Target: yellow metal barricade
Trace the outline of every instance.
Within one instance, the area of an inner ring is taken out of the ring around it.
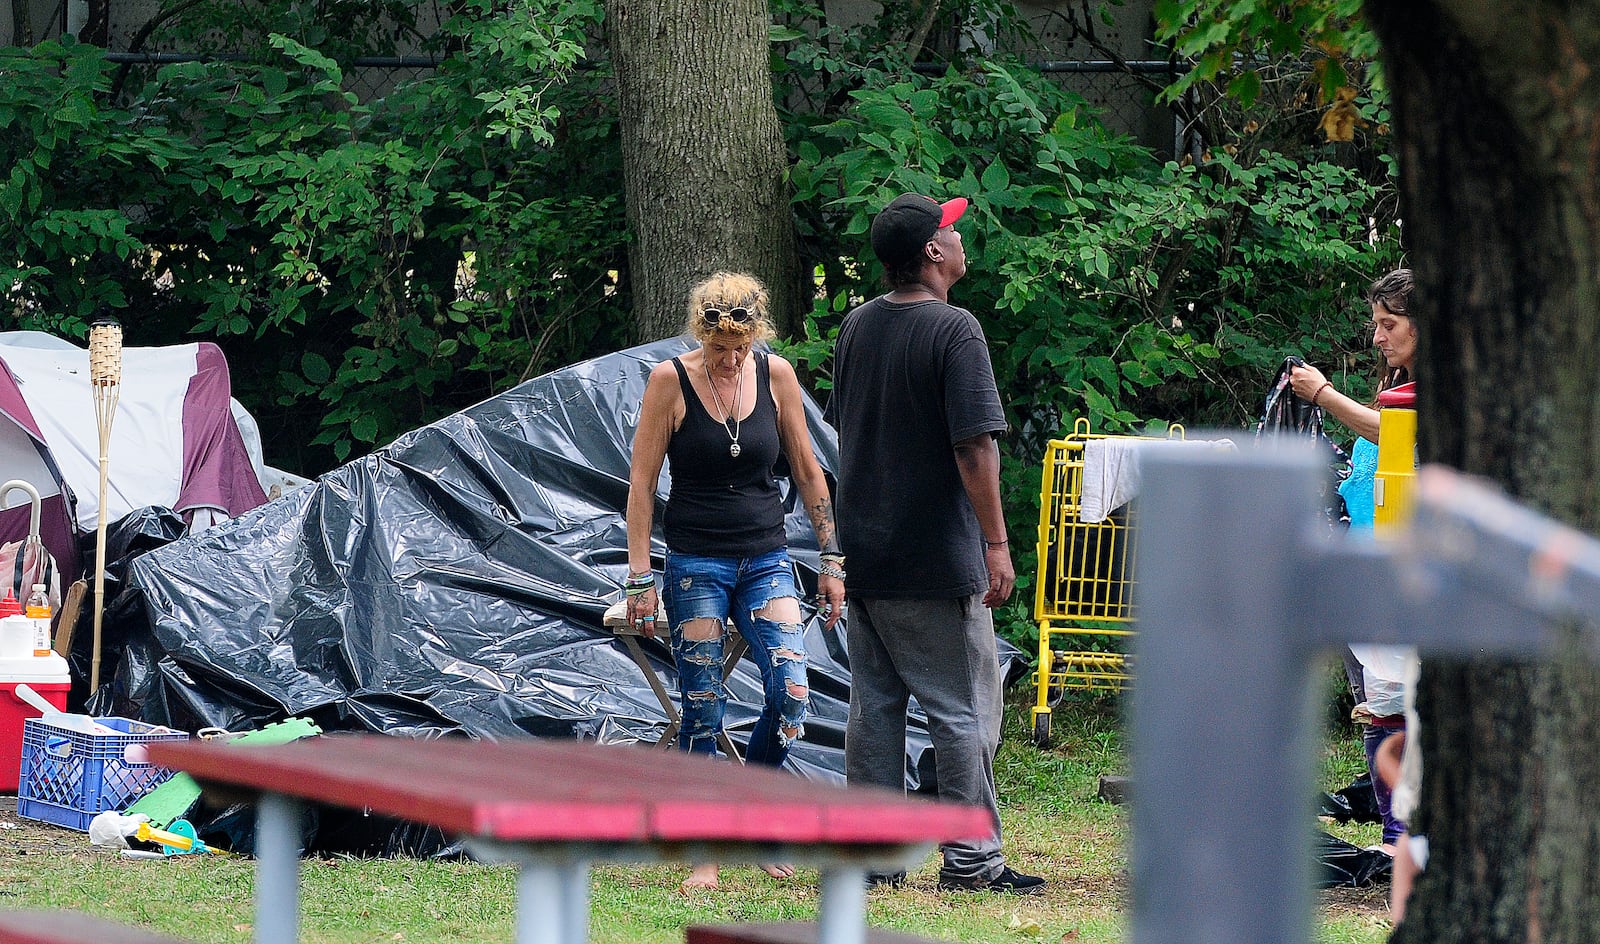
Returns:
[[[1080,519],[1085,444],[1097,439],[1159,439],[1163,437],[1123,437],[1092,433],[1088,419],[1078,418],[1069,436],[1048,443],[1042,473],[1034,617],[1040,627],[1033,739],[1041,748],[1049,743],[1053,694],[1068,688],[1119,690],[1130,679],[1128,658],[1116,645],[1119,638],[1132,635],[1134,542],[1133,514],[1129,507],[1114,510],[1105,520],[1088,524]],[[1184,429],[1176,423],[1169,427],[1167,439],[1183,439]]]

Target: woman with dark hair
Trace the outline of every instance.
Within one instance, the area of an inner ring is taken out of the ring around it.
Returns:
[[[1406,826],[1394,813],[1391,791],[1376,771],[1376,753],[1385,740],[1406,730],[1402,708],[1403,680],[1395,667],[1404,654],[1390,647],[1364,645],[1346,648],[1346,671],[1357,702],[1355,713],[1364,726],[1364,746],[1379,812],[1383,820],[1383,847],[1390,855]],[[1373,528],[1373,482],[1378,452],[1379,411],[1375,402],[1365,404],[1338,391],[1315,367],[1299,366],[1291,370],[1291,384],[1296,396],[1319,406],[1359,435],[1351,451],[1351,473],[1338,489],[1345,499],[1352,531]],[[1409,311],[1409,299],[1414,286],[1412,271],[1401,267],[1374,281],[1366,293],[1372,316],[1373,343],[1382,357],[1377,392],[1413,382],[1418,333]]]
[[[733,620],[761,671],[765,693],[763,710],[751,733],[745,761],[782,767],[793,741],[801,736],[808,706],[806,660],[799,597],[787,548],[784,511],[773,467],[784,456],[822,549],[818,590],[830,630],[838,620],[844,603],[844,555],[839,551],[831,500],[806,425],[802,391],[793,368],[785,359],[754,347],[772,336],[765,288],[749,275],[718,272],[693,287],[689,296],[687,330],[700,347],[656,366],[648,379],[634,442],[627,513],[629,575],[626,586],[629,620],[653,637],[658,600],[650,552],[657,484],[664,460],[670,459],[671,487],[662,522],[667,551],[664,566],[664,604],[679,681],[682,723],[678,738],[680,750],[715,755],[726,701],[722,672],[726,620]],[[716,863],[696,865],[683,888],[715,888],[719,877]],[[775,878],[794,874],[788,865],[766,865]]]
[[[1401,267],[1373,282],[1365,296],[1371,308],[1373,343],[1383,357],[1377,390],[1381,392],[1412,381],[1418,337],[1416,327],[1409,313],[1409,300],[1414,284],[1411,270]],[[1338,391],[1317,368],[1308,365],[1292,368],[1291,382],[1295,395],[1322,408],[1361,437],[1373,442],[1378,439],[1378,412],[1375,403],[1362,403]]]

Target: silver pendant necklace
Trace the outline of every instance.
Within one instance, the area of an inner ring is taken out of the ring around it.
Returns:
[[[737,458],[742,451],[738,440],[741,421],[739,414],[742,401],[742,390],[743,364],[741,363],[737,375],[737,387],[731,412],[724,407],[717,392],[708,364],[703,364],[714,403],[723,416],[719,422],[730,437],[729,456]],[[733,423],[730,429],[729,422],[730,417]]]

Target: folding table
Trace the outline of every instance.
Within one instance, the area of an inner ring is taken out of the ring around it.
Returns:
[[[681,715],[674,699],[668,691],[646,655],[639,640],[642,634],[638,627],[626,619],[626,601],[608,607],[602,623],[622,640],[633,660],[637,664],[658,700],[669,723],[655,744],[666,751],[676,747],[678,734],[681,728]],[[725,683],[748,648],[746,641],[731,622],[724,621],[725,640],[722,678]],[[742,761],[742,757],[726,731],[721,729],[717,736],[718,746],[727,757]],[[666,633],[664,620],[658,614],[658,633]]]

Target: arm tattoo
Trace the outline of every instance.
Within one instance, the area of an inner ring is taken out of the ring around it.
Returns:
[[[823,497],[806,508],[817,537],[820,550],[827,552],[838,552],[839,547],[831,498]]]

